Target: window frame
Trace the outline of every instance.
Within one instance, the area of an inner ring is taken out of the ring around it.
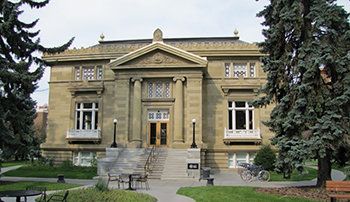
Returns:
[[[98,112],[100,107],[98,102],[76,102],[75,105],[74,111],[75,115],[74,128],[76,130],[96,130],[98,129],[98,125],[99,117],[98,118],[99,113]],[[84,112],[91,112],[90,128],[88,128],[86,124],[89,122],[85,122],[84,117]],[[86,104],[92,104],[92,107],[90,108],[85,108],[84,105]]]
[[[88,151],[74,151],[72,152],[73,158],[73,162],[72,160],[73,165],[80,166],[84,166],[88,167],[92,166],[91,163],[94,158],[96,161],[96,152]],[[86,153],[85,154],[89,153],[89,157],[87,157],[82,154]],[[84,162],[89,162],[86,164],[84,164]]]
[[[147,98],[153,99],[170,98],[171,98],[171,94],[172,90],[171,91],[172,85],[173,84],[169,81],[155,80],[153,81],[148,81],[147,84]],[[161,94],[163,95],[159,96],[157,93],[157,85],[160,84],[161,84]]]
[[[233,101],[228,101],[227,111],[228,115],[227,117],[228,129],[231,130],[254,130],[255,126],[254,117],[254,107],[249,105],[248,101],[240,101],[237,100]],[[240,112],[245,112],[245,119],[244,124],[245,122],[245,128],[237,128],[237,111]],[[235,103],[240,103],[243,102],[245,103],[244,107],[239,106],[235,106],[238,105]],[[251,124],[250,122],[251,120]]]
[[[74,80],[79,81],[84,80],[85,78],[88,80],[102,80],[103,73],[103,69],[102,65],[90,65],[92,66],[87,65],[85,66],[78,66],[74,67]],[[93,74],[93,78],[87,78],[84,75],[84,69],[89,69],[87,68],[93,69],[93,73],[90,74]]]
[[[234,62],[230,61],[232,62],[224,62],[224,78],[238,78],[242,75],[245,78],[253,78],[257,76],[256,70],[257,72],[256,64],[257,66],[257,61],[255,62],[240,62],[238,61]],[[236,65],[241,65],[245,66],[245,74],[246,75],[242,74],[237,75],[235,72],[235,66],[238,66]]]

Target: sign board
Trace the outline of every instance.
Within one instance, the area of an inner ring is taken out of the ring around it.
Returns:
[[[197,163],[188,163],[187,166],[188,169],[199,169],[199,164]]]

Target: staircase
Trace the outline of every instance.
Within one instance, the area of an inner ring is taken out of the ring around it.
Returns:
[[[165,158],[165,163],[163,168],[163,172],[161,176],[161,179],[171,180],[176,179],[187,179],[188,174],[187,173],[187,165],[186,161],[187,157],[187,150],[171,149],[166,149],[168,150],[167,155],[168,153],[166,160]]]
[[[148,179],[166,179],[168,180],[173,179],[187,179],[187,174],[186,170],[187,166],[186,160],[187,156],[187,150],[182,150],[163,148],[158,148],[155,153],[156,158],[154,162],[151,166],[152,169],[149,174]],[[151,151],[151,148],[141,149],[125,149],[120,155],[110,168],[110,172],[118,174],[125,173],[145,173],[144,167],[148,157]]]

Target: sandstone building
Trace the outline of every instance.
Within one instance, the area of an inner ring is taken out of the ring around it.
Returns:
[[[103,158],[107,149],[111,146],[114,136],[114,119],[117,119],[116,130],[116,140],[118,148],[149,148],[154,145],[171,150],[189,149],[193,141],[193,132],[195,132],[195,141],[201,153],[201,166],[207,166],[213,169],[228,169],[237,167],[238,162],[252,162],[255,153],[263,143],[268,143],[273,134],[260,121],[269,119],[271,108],[256,109],[247,103],[257,97],[259,89],[266,83],[266,75],[261,68],[262,64],[259,59],[262,55],[257,45],[241,41],[237,35],[226,37],[180,38],[164,38],[161,30],[157,29],[153,35],[153,39],[147,39],[104,41],[102,36],[98,44],[85,48],[68,50],[60,54],[42,56],[47,61],[58,61],[51,67],[49,103],[50,109],[47,132],[47,142],[41,146],[46,157],[54,157],[56,163],[69,159],[76,164],[88,165],[92,157]],[[195,124],[191,121],[195,119]]]

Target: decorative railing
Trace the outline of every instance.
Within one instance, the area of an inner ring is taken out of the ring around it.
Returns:
[[[84,130],[68,129],[66,138],[72,139],[70,138],[79,139],[101,139],[101,131],[99,129],[91,130]]]
[[[145,174],[150,173],[152,172],[152,168],[154,163],[156,159],[156,150],[157,148],[154,144],[153,146],[150,153],[149,154],[145,164],[144,167]]]
[[[261,139],[261,135],[260,130],[259,128],[255,130],[230,130],[225,128],[224,140],[225,139]]]

